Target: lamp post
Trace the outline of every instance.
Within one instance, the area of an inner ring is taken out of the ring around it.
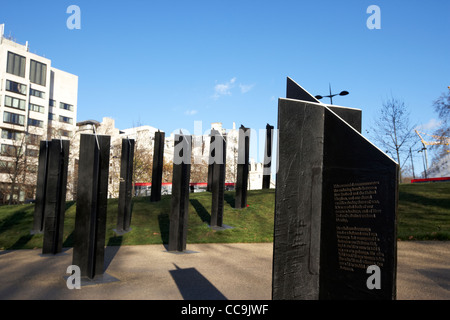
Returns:
[[[319,100],[320,100],[325,97],[330,98],[331,104],[332,105],[333,105],[333,101],[332,99],[333,97],[338,95],[341,96],[345,96],[349,94],[349,92],[347,91],[343,91],[338,94],[332,94],[331,91],[331,83],[329,86],[329,90],[330,94],[326,96],[324,96],[318,95],[314,97]]]

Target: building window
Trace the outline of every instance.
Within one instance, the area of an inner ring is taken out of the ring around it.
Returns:
[[[31,149],[27,148],[25,153],[27,157],[28,156],[33,157],[38,157],[39,155],[39,150]]]
[[[15,124],[19,125],[24,126],[24,124],[25,116],[5,111],[4,113],[3,120],[6,123]]]
[[[49,100],[49,106],[51,107],[55,107],[56,105],[56,100],[50,99]]]
[[[68,104],[61,102],[60,105],[60,109],[68,110],[69,111],[73,111],[73,105]]]
[[[38,62],[34,60],[30,60],[30,80],[31,82],[42,86],[46,86],[46,84],[47,66],[45,64]]]
[[[17,141],[21,139],[23,133],[22,133],[18,131],[10,130],[6,129],[2,129],[1,136],[2,139],[7,139]]]
[[[64,130],[60,129],[59,131],[59,135],[62,137],[66,137],[71,138],[72,136],[72,132],[67,130]]]
[[[6,83],[5,90],[23,95],[26,95],[27,93],[27,86],[13,81],[7,80],[6,79]]]
[[[25,57],[16,54],[11,52],[8,52],[7,69],[7,73],[8,73],[25,78],[25,67],[26,61]]]
[[[12,173],[14,169],[14,164],[13,162],[3,161],[5,160],[0,160],[0,173]]]
[[[21,99],[14,98],[9,96],[5,96],[5,106],[8,107],[17,109],[24,110],[26,109],[25,104],[26,106],[26,101]]]
[[[28,119],[28,123],[31,127],[32,126],[43,128],[43,121],[30,118]]]
[[[73,124],[73,119],[69,117],[61,116],[59,116],[59,121],[65,123],[69,124]]]
[[[31,145],[39,146],[41,138],[41,136],[40,135],[32,134],[28,134],[27,139],[27,143]]]
[[[36,112],[43,113],[45,112],[45,108],[44,107],[39,105],[33,104],[30,103],[29,106],[29,110],[32,111]]]
[[[52,113],[49,113],[48,115],[48,119],[51,120],[55,120],[56,119],[56,115]]]
[[[0,151],[1,155],[15,157],[22,154],[22,148],[20,147],[6,144],[2,144],[1,147]]]
[[[31,89],[30,87],[30,95],[41,98],[45,99],[45,92],[40,91],[35,89]]]
[[[34,174],[38,172],[38,166],[36,165],[31,165],[27,166],[27,172],[30,173]]]

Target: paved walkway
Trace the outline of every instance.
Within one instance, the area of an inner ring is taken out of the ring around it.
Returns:
[[[98,300],[116,299],[121,300],[194,300],[198,299],[261,300],[271,300],[272,264],[272,244],[189,244],[187,253],[179,254],[167,252],[161,245],[137,246],[107,247],[105,260],[107,269],[105,279],[112,282],[82,286],[82,290],[69,290],[66,285],[67,267],[72,264],[72,249],[68,249],[57,256],[41,255],[41,250],[0,251],[0,299],[26,299],[55,300],[60,299],[81,300],[85,299]],[[399,300],[416,300],[439,299],[450,300],[450,242],[398,242],[398,253],[397,296]]]

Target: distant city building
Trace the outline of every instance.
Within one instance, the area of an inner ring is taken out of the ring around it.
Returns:
[[[27,199],[33,199],[35,194],[37,163],[40,141],[55,138],[70,139],[73,135],[76,128],[78,76],[53,68],[50,59],[30,52],[28,43],[20,44],[14,40],[4,36],[4,25],[0,24],[0,133],[0,201],[6,202],[9,198],[11,188],[14,183],[13,199],[21,202]]]
[[[159,129],[148,125],[124,129],[120,129],[116,128],[114,119],[104,117],[101,122],[93,120],[84,121],[78,123],[78,130],[76,135],[73,140],[73,147],[76,151],[79,147],[79,135],[83,133],[93,133],[111,135],[111,147],[108,196],[110,198],[118,198],[120,176],[120,160],[122,139],[132,139],[136,140],[135,155],[137,162],[136,170],[147,165],[147,171],[153,156],[155,134]],[[228,186],[234,185],[236,176],[238,144],[238,131],[234,123],[232,129],[227,130],[222,127],[222,123],[211,123],[211,129],[214,129],[227,136],[227,159],[226,182]],[[208,164],[210,147],[210,137],[208,131],[202,135],[193,135],[192,164],[197,163],[203,168],[204,172],[205,181],[197,181],[195,186],[200,186],[196,191],[206,189]],[[263,167],[263,163],[257,163],[251,158],[248,189],[262,189]],[[149,190],[151,183],[151,176],[141,171],[136,176],[134,182],[138,184],[141,189],[140,195],[149,195]],[[174,134],[165,137],[164,158],[164,163],[171,163],[173,160],[174,144]],[[172,180],[163,181],[163,192],[170,192],[171,188],[170,184]],[[74,154],[74,158],[78,158],[78,154]],[[275,186],[272,180],[271,187]],[[73,188],[75,192],[77,188]]]

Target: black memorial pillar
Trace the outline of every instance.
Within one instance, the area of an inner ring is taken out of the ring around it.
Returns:
[[[214,150],[214,154],[212,166],[213,166],[212,187],[211,189],[212,193],[211,219],[210,223],[211,227],[222,227],[223,225],[224,194],[225,190],[226,154],[226,135],[221,135],[217,130],[215,133],[213,146]]]
[[[44,210],[44,236],[42,254],[55,254],[62,251],[64,220],[66,196],[67,177],[69,157],[69,140],[54,140],[47,142],[47,148],[48,152],[45,189]]]
[[[76,217],[74,235],[73,264],[79,266],[81,271],[81,276],[92,279],[96,276],[104,275],[104,254],[106,225],[107,203],[108,180],[110,151],[110,137],[97,135],[82,134],[80,141],[79,168],[77,198]]]
[[[123,139],[122,142],[121,165],[120,174],[119,197],[118,205],[117,226],[116,233],[121,234],[125,233],[130,231],[131,218],[132,214],[132,189],[133,167],[135,140],[131,139]]]
[[[164,151],[165,137],[165,133],[158,130],[158,132],[155,132],[154,149],[153,158],[152,175],[151,198],[150,197],[151,202],[157,202],[161,200],[162,179],[164,160]]]
[[[264,152],[263,176],[262,190],[263,189],[268,189],[270,188],[271,176],[272,154],[272,146],[273,138],[274,126],[267,124],[266,127],[265,154]]]
[[[38,162],[37,184],[36,187],[36,195],[34,211],[34,220],[33,229],[31,232],[32,234],[37,233],[43,233],[44,229],[44,219],[45,201],[47,178],[49,146],[49,141],[40,141],[40,148]]]
[[[216,134],[219,132],[215,129],[211,129],[210,138],[209,156],[208,159],[208,170],[207,183],[207,187],[206,191],[212,192],[213,176],[213,172],[214,168],[213,164],[215,155],[214,143]]]
[[[238,161],[236,182],[235,203],[235,208],[246,208],[247,204],[248,174],[249,176],[249,155],[250,133],[250,128],[245,128],[242,124],[239,130],[238,155]]]
[[[191,162],[191,155],[192,137],[189,135],[175,135],[173,168],[172,189],[171,208],[168,251],[182,251],[186,250],[188,216],[189,200],[189,189]]]

